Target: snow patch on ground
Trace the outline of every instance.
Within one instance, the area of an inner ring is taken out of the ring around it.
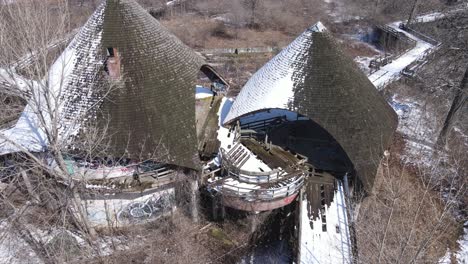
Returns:
[[[196,85],[196,93],[195,98],[198,99],[202,99],[212,97],[214,95],[212,91],[208,88],[198,85]]]
[[[335,23],[347,22],[348,21],[355,20],[359,20],[362,18],[358,16],[354,16],[349,13],[347,2],[342,0],[323,0],[323,1],[327,8],[326,12],[332,19]]]
[[[358,65],[361,70],[366,74],[369,75],[371,70],[369,67],[370,63],[375,57],[365,57],[357,56],[354,60]]]
[[[451,264],[451,259],[450,261],[451,253],[448,248],[447,251],[445,255],[439,260],[438,264]]]
[[[1,0],[0,3],[0,5],[6,5],[11,4],[16,2],[18,0]]]
[[[464,225],[464,233],[462,237],[457,241],[459,248],[458,252],[454,253],[447,249],[447,251],[444,257],[443,257],[439,260],[439,264],[452,264],[451,259],[452,256],[454,256],[458,262],[458,263],[463,264],[464,264],[468,263],[468,221],[466,221]]]
[[[458,242],[460,248],[456,255],[456,257],[460,264],[461,263],[468,263],[468,222],[467,220],[464,224],[464,234],[463,236]]]
[[[23,239],[19,237],[16,233],[12,232],[13,228],[10,224],[3,220],[0,224],[0,263],[7,263],[14,264],[29,263],[33,264],[38,263],[42,263],[33,250]]]
[[[402,159],[406,162],[421,165],[426,168],[432,167],[433,161],[433,150],[437,137],[438,120],[433,116],[431,109],[426,108],[423,101],[413,98],[400,99],[398,95],[394,95],[389,103],[398,115],[399,121],[397,131],[401,133],[406,139],[406,147]]]
[[[435,143],[437,121],[430,110],[425,107],[424,102],[413,98],[409,98],[401,99],[398,95],[394,95],[390,103],[398,115],[399,119],[398,131],[411,138],[422,140],[428,144],[432,144]]]

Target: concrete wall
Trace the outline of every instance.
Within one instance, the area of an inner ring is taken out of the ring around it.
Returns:
[[[124,193],[109,195],[105,197],[87,198],[82,200],[82,204],[85,209],[91,226],[100,228],[115,227],[120,227],[137,223],[142,223],[154,220],[164,215],[170,214],[175,208],[175,191],[173,187],[172,188],[160,189],[147,193]]]

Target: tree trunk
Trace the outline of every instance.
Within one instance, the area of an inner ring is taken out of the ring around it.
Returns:
[[[416,16],[416,11],[419,0],[415,0],[413,5],[407,22],[407,26],[409,26],[414,18],[415,14]]]
[[[35,192],[33,187],[29,179],[29,177],[26,173],[24,169],[21,168],[20,174],[25,184],[27,190],[30,196],[34,199],[36,203],[39,203],[40,201],[40,199],[36,192]]]
[[[468,74],[468,67],[467,67],[459,88],[457,90],[449,111],[444,122],[443,126],[439,135],[435,146],[439,149],[444,147],[446,143],[448,134],[450,131],[455,119],[456,115],[458,112],[466,102],[467,98]]]

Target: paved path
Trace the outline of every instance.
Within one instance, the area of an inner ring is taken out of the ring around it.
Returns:
[[[399,79],[401,76],[401,72],[403,69],[419,59],[423,59],[427,54],[435,50],[435,46],[399,28],[399,24],[402,22],[395,22],[388,25],[390,27],[395,30],[404,34],[411,39],[416,40],[416,46],[410,50],[388,64],[382,67],[377,71],[368,76],[370,80],[380,91],[388,84]]]

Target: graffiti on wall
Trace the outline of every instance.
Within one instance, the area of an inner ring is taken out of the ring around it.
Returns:
[[[154,195],[147,199],[142,201],[133,202],[123,207],[117,214],[117,218],[118,222],[123,223],[127,223],[143,221],[157,218],[167,212],[171,211],[174,204],[175,197],[173,192],[169,192],[158,195]]]

